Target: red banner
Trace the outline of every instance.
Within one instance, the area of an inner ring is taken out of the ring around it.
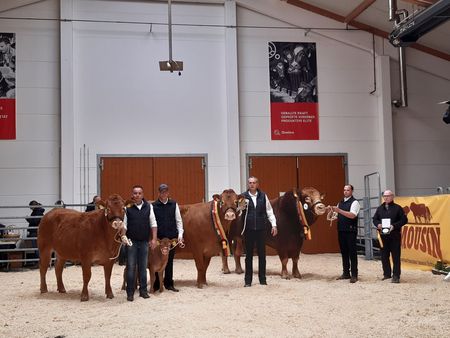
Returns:
[[[15,99],[0,99],[0,139],[7,140],[16,139],[16,116],[15,112],[16,112],[15,108],[16,104]]]
[[[319,128],[317,103],[271,103],[271,112],[272,140],[319,140]]]
[[[269,67],[270,89],[271,115],[271,140],[319,140],[318,104],[316,47],[315,43],[293,42],[269,42]]]

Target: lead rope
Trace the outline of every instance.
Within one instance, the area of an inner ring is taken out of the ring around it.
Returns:
[[[132,241],[125,236],[126,235],[121,236],[121,240],[120,241],[117,239],[120,231],[120,229],[117,229],[117,231],[114,237],[114,241],[118,243],[120,243],[120,245],[118,249],[117,255],[113,257],[109,258],[109,260],[114,260],[118,258],[120,254],[120,251],[125,241],[127,245],[128,246],[132,246]]]
[[[241,235],[243,235],[245,231],[246,227],[246,223],[248,212],[248,208],[249,200],[247,199],[245,199],[245,208],[246,210],[244,220],[244,224],[243,229],[241,233]]]

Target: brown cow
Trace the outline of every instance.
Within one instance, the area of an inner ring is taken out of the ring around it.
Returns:
[[[290,257],[293,261],[292,274],[294,278],[302,278],[298,268],[298,263],[300,252],[305,236],[304,229],[304,225],[300,217],[300,208],[303,208],[308,225],[312,225],[316,220],[319,215],[323,215],[327,209],[322,202],[323,196],[319,191],[312,187],[308,187],[301,190],[297,189],[286,192],[283,196],[270,200],[272,206],[277,220],[278,236],[271,236],[271,225],[267,224],[266,239],[266,245],[276,249],[282,264],[281,277],[285,279],[289,279],[287,264]],[[240,258],[242,254],[242,236],[239,234],[242,232],[244,215],[233,224],[230,236],[237,245],[234,254],[237,273],[242,273]],[[226,258],[223,261],[223,271],[229,270]]]
[[[158,278],[160,287],[159,291],[163,292],[164,288],[163,284],[164,272],[168,261],[169,253],[171,249],[172,245],[172,239],[164,238],[158,241],[158,246],[153,249],[149,248],[148,263],[148,268],[150,272],[150,292],[153,293],[157,290],[155,290],[153,288],[155,280],[156,280],[155,273],[156,271]]]
[[[429,223],[432,217],[429,208],[424,204],[423,203],[419,204],[412,202],[410,205],[410,209],[414,216],[415,223],[422,223],[422,217],[423,219],[423,223]]]
[[[101,201],[96,204],[100,207],[104,208],[87,213],[69,209],[54,209],[45,215],[41,221],[38,234],[38,246],[40,254],[40,293],[47,293],[46,274],[50,262],[52,250],[56,252],[55,272],[57,281],[57,289],[61,294],[66,292],[62,278],[62,274],[66,259],[81,263],[83,275],[83,288],[81,294],[81,301],[89,300],[88,286],[91,276],[91,264],[96,263],[104,266],[105,284],[105,291],[107,298],[114,298],[110,283],[112,268],[119,250],[120,240],[127,243],[126,232],[123,223],[125,211],[125,201],[117,194],[110,196],[106,202]]]
[[[220,254],[222,250],[222,245],[214,228],[212,218],[211,209],[215,199],[219,204],[219,216],[225,232],[228,232],[232,221],[237,217],[244,206],[244,195],[238,195],[231,189],[228,190],[224,190],[222,194],[213,196],[213,201],[205,203],[200,203],[188,205],[181,205],[180,210],[183,221],[184,231],[185,246],[193,255],[197,270],[197,287],[200,288],[207,284],[206,279],[206,272],[212,257]]]

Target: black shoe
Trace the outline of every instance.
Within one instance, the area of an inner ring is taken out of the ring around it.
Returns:
[[[261,282],[260,281],[260,285],[267,285],[267,282],[265,281]]]
[[[385,281],[383,280],[391,279],[391,276],[383,276],[382,280]]]
[[[145,298],[143,299],[148,299],[150,297],[148,293],[146,292],[144,293],[140,293],[140,297]]]
[[[393,276],[392,279],[392,281],[390,282],[395,283],[400,283],[400,278],[396,276]]]
[[[177,289],[173,286],[170,286],[166,287],[166,289],[174,292],[179,292],[179,289]]]
[[[244,286],[245,287],[251,287],[251,284],[246,283]]]
[[[127,297],[127,301],[133,302],[132,301],[134,300],[134,296],[132,295],[128,295]]]
[[[351,279],[351,276],[350,275],[346,275],[344,274],[342,275],[337,278],[336,279],[336,280],[340,280]]]
[[[359,280],[358,279],[356,276],[352,276],[350,279],[350,283],[355,283]]]

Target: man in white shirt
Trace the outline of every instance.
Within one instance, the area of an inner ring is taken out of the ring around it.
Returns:
[[[259,190],[259,183],[256,177],[251,176],[248,180],[248,190],[243,193],[248,202],[247,208],[243,216],[245,221],[244,228],[244,241],[246,253],[245,266],[245,287],[250,287],[252,283],[253,271],[253,250],[256,245],[258,257],[258,274],[260,285],[267,285],[266,276],[266,261],[265,244],[266,224],[267,220],[272,224],[271,232],[272,236],[277,236],[277,228],[276,219],[271,205],[269,199],[265,193]]]

